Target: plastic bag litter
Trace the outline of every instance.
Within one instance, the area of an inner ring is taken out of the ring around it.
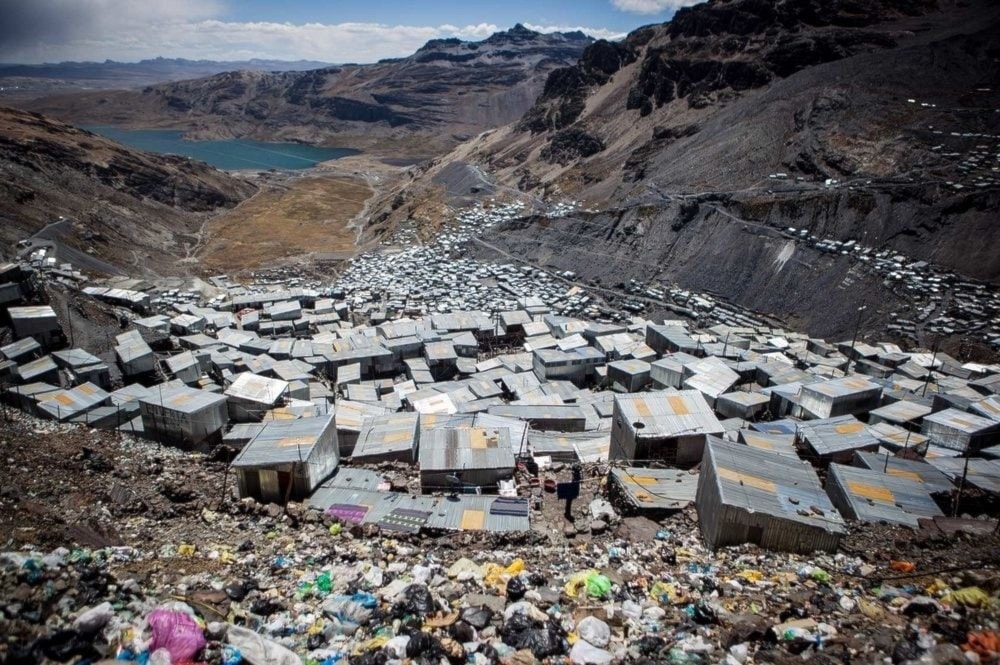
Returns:
[[[191,614],[180,611],[160,608],[153,611],[147,619],[152,632],[152,639],[149,646],[149,651],[154,652],[160,649],[165,649],[173,662],[192,659],[206,644],[202,629]]]
[[[370,605],[362,599],[362,601],[356,600],[354,596],[334,596],[326,599],[321,606],[324,614],[331,619],[335,619],[343,623],[359,626],[367,624],[371,616],[374,604]]]
[[[611,583],[610,579],[599,573],[599,571],[591,569],[575,573],[569,578],[564,587],[565,593],[571,597],[576,598],[580,594],[581,590],[585,590],[587,595],[594,598],[603,598],[607,596],[611,589]]]
[[[467,579],[483,579],[485,575],[483,568],[471,560],[463,557],[456,561],[446,572],[449,578],[457,578],[461,581]]]
[[[493,617],[493,612],[490,608],[483,606],[478,607],[470,607],[463,610],[460,616],[461,620],[467,623],[477,629],[485,628],[491,621]]]
[[[483,576],[484,585],[488,587],[493,587],[502,593],[506,593],[506,587],[509,580],[524,571],[525,566],[523,560],[518,558],[505,568],[496,563],[487,563],[483,568]]]
[[[584,640],[579,640],[573,646],[569,654],[569,658],[572,663],[579,665],[604,665],[613,661],[613,655],[609,652],[590,644]]]
[[[81,613],[75,620],[73,626],[75,629],[85,634],[94,634],[106,626],[115,615],[114,610],[110,602],[104,602]]]
[[[650,597],[659,602],[673,604],[679,602],[681,598],[674,585],[666,582],[658,581],[651,588],[649,592]]]
[[[579,635],[581,639],[596,647],[603,648],[609,644],[611,637],[611,631],[609,626],[604,621],[592,616],[587,616],[580,621],[576,627],[576,631]]]
[[[552,621],[544,623],[536,621],[522,613],[518,612],[511,616],[504,624],[500,632],[503,643],[518,650],[529,649],[538,660],[551,656],[564,654],[566,650],[566,643],[560,627]]]
[[[506,589],[507,598],[512,601],[517,601],[523,598],[527,590],[523,581],[518,577],[513,577],[507,582]]]
[[[425,615],[432,614],[438,610],[438,608],[430,592],[426,586],[421,584],[411,584],[405,588],[402,594],[403,599],[397,603],[397,608],[406,613],[420,615]]]
[[[588,595],[593,598],[606,598],[610,593],[612,585],[611,580],[607,577],[601,574],[593,574],[586,578],[585,583]]]
[[[991,604],[991,600],[989,594],[979,587],[967,587],[953,591],[943,599],[946,603],[953,604],[958,604],[969,607],[988,608]]]
[[[736,577],[747,582],[755,583],[763,580],[764,576],[762,572],[757,570],[745,570],[736,574]]]
[[[961,645],[961,649],[966,652],[974,652],[983,659],[993,658],[995,654],[1000,653],[1000,634],[987,630],[988,631],[969,632],[967,635],[967,641]]]
[[[227,646],[223,648],[222,655],[222,665],[239,665],[243,659],[241,652],[238,648],[231,646]]]
[[[227,641],[241,652],[244,661],[253,665],[302,665],[301,658],[285,647],[272,641],[265,639],[254,631],[238,626],[230,625],[227,632]]]
[[[914,572],[916,568],[915,564],[907,561],[891,560],[889,565],[892,570],[906,574]]]

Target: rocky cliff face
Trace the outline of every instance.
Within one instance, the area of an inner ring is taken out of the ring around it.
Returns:
[[[276,73],[240,71],[194,80],[150,86],[141,91],[65,96],[39,100],[30,107],[79,124],[122,124],[136,126],[172,126],[187,129],[192,137],[229,136],[333,142],[363,148],[383,142],[402,153],[430,154],[442,151],[482,131],[517,120],[530,107],[541,90],[550,71],[573,64],[593,40],[581,33],[540,34],[518,25],[478,43],[452,39],[432,40],[411,56],[368,65],[346,65],[308,71]]]
[[[710,290],[740,303],[781,314],[820,334],[839,334],[849,322],[832,320],[828,303],[847,309],[865,297],[900,303],[879,277],[857,279],[858,262],[812,250],[798,236],[863,243],[874,252],[897,252],[906,260],[924,260],[972,279],[1000,282],[1000,254],[992,251],[999,234],[991,219],[1000,197],[1000,7],[987,1],[853,0],[767,2],[755,0],[714,0],[679,12],[671,23],[641,28],[616,45],[593,44],[574,67],[552,71],[538,100],[520,121],[456,152],[458,158],[481,165],[502,184],[539,198],[579,200],[598,215],[572,216],[553,227],[539,221],[500,230],[493,240],[517,255],[608,282],[651,274],[686,288]],[[848,284],[831,295],[831,285]]]
[[[31,113],[0,107],[0,206],[4,252],[17,241],[64,217],[68,220],[58,225],[61,238],[95,258],[94,266],[104,263],[116,266],[132,265],[137,269],[176,272],[176,260],[186,255],[185,247],[194,245],[201,224],[210,214],[233,206],[255,192],[255,186],[199,163],[175,156],[162,156],[131,150],[95,134]]]

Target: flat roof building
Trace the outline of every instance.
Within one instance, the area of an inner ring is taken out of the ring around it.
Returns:
[[[145,395],[139,398],[140,410],[144,431],[156,440],[170,443],[187,448],[204,448],[221,439],[222,430],[228,422],[227,401],[225,396],[185,386],[172,385],[153,388]]]
[[[614,399],[611,440],[611,459],[622,459],[632,461],[660,460],[670,464],[689,466],[701,461],[706,435],[723,435],[725,430],[699,391],[689,390],[672,393],[617,394]]]

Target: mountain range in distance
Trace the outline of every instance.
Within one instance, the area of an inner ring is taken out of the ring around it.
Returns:
[[[159,57],[135,62],[121,62],[110,60],[99,62],[83,62],[69,61],[54,63],[32,64],[0,63],[0,99],[9,102],[13,99],[28,99],[37,96],[65,92],[127,88],[139,88],[158,83],[204,77],[228,71],[300,71],[329,67],[331,63],[306,60],[289,61],[265,59],[253,59],[242,61],[217,61]]]

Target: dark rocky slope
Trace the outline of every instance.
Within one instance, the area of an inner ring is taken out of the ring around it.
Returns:
[[[198,162],[181,157],[157,155],[135,151],[91,133],[36,114],[0,107],[0,215],[4,221],[0,228],[4,254],[9,255],[15,242],[65,217],[69,220],[57,225],[59,238],[101,262],[134,270],[178,271],[176,260],[186,256],[185,246],[193,246],[203,221],[216,212],[233,206],[255,192],[255,186]]]
[[[852,316],[832,313],[834,308],[847,312],[863,300],[878,302],[887,312],[906,303],[854,259],[820,252],[781,233],[790,226],[821,239],[854,240],[878,251],[900,252],[911,260],[926,260],[973,279],[1000,282],[1000,258],[995,211],[1000,208],[1000,6],[986,2],[912,2],[905,0],[837,0],[833,2],[732,0],[711,2],[679,12],[673,22],[636,30],[620,46],[618,71],[603,70],[604,82],[587,78],[589,49],[574,70],[550,74],[548,90],[518,124],[498,131],[462,157],[485,165],[503,182],[530,194],[576,199],[605,213],[572,217],[547,226],[539,221],[496,232],[494,242],[515,254],[612,283],[653,274],[686,288],[710,290],[739,303],[794,319],[816,333],[833,336],[850,331]],[[571,123],[554,122],[575,99],[585,102]],[[572,79],[580,84],[563,88],[556,83]]]

